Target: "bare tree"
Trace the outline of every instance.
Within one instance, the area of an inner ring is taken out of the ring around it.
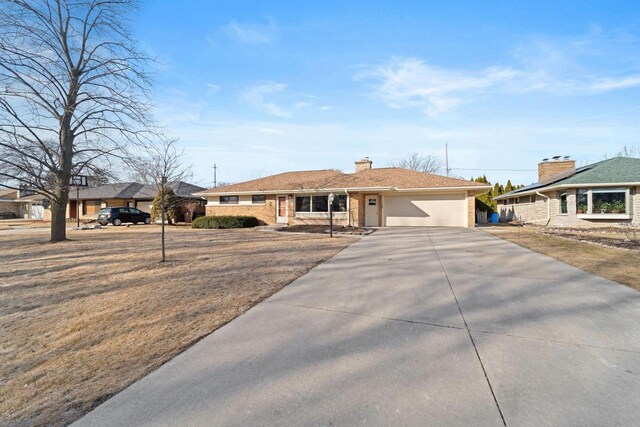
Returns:
[[[618,157],[640,157],[640,147],[628,146],[625,145],[617,154]]]
[[[0,136],[0,176],[5,178],[15,187],[26,185],[51,200],[51,242],[66,240],[66,206],[68,202],[70,176],[77,174],[92,175],[95,170],[108,169],[110,161],[124,157],[128,147],[149,142],[148,92],[149,80],[144,70],[149,60],[138,51],[127,29],[127,18],[136,7],[135,0],[0,0]]]
[[[176,147],[176,139],[164,141],[151,147],[145,157],[136,160],[139,169],[147,171],[144,173],[151,181],[157,190],[161,201],[161,262],[165,262],[166,258],[165,253],[165,228],[167,213],[166,195],[170,189],[170,183],[188,180],[191,178],[191,170],[190,166],[185,166],[182,162],[183,151],[179,151]]]
[[[442,167],[442,161],[437,157],[431,154],[423,155],[417,152],[414,152],[409,155],[400,159],[390,162],[388,166],[413,170],[416,171],[428,173],[438,173]]]
[[[128,162],[128,170],[127,179],[131,181],[147,185],[154,185],[154,177],[152,176],[147,168],[146,162],[134,162]]]
[[[187,212],[189,221],[187,222],[192,222],[193,220],[194,215],[198,206],[200,206],[198,202],[197,201],[193,199],[189,199],[184,205],[186,212]]]

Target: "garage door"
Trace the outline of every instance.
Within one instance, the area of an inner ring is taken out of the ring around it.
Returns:
[[[466,196],[463,192],[458,194],[444,194],[401,196],[394,196],[384,197],[383,204],[383,213],[386,226],[461,226],[463,227],[467,225],[467,215]]]

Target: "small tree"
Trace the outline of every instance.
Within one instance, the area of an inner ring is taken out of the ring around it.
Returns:
[[[192,199],[189,199],[188,201],[183,204],[183,206],[188,216],[188,221],[193,221],[195,212],[196,210],[199,205],[199,203]]]
[[[388,166],[407,169],[427,173],[436,173],[440,171],[442,167],[442,161],[437,157],[433,155],[422,155],[418,152],[414,152],[409,155],[400,159],[390,162]]]
[[[166,140],[152,146],[144,156],[131,161],[136,166],[136,170],[143,171],[148,180],[156,187],[158,194],[169,195],[170,188],[169,183],[190,179],[191,175],[191,167],[183,165],[182,160],[183,151],[178,151],[175,145],[178,140]],[[171,202],[167,201],[167,197],[159,197],[160,201],[161,225],[161,262],[165,262],[166,258],[165,253],[165,225],[167,216],[167,212],[171,207]]]

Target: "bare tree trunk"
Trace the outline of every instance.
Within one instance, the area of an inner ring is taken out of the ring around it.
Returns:
[[[68,202],[68,193],[63,194],[61,193],[60,201],[52,200],[51,205],[51,236],[50,241],[55,242],[66,241],[66,206]]]
[[[161,222],[162,220],[161,228],[162,254],[161,258],[161,262],[165,262],[165,224],[166,212],[165,201],[164,186],[161,191]]]

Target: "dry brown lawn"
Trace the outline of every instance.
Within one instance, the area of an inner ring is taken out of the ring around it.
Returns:
[[[46,230],[0,235],[0,425],[66,425],[128,385],[144,376],[201,339],[353,242],[353,238],[330,238],[320,235],[293,235],[253,230],[193,230],[186,228],[170,228],[168,235],[168,263],[159,264],[159,230],[156,225],[69,232],[70,242],[48,244]]]
[[[640,252],[636,250],[621,249],[605,247],[596,244],[583,242],[558,236],[546,234],[534,228],[516,227],[482,228],[487,232],[535,251],[554,258],[588,272],[626,285],[640,291]]]

